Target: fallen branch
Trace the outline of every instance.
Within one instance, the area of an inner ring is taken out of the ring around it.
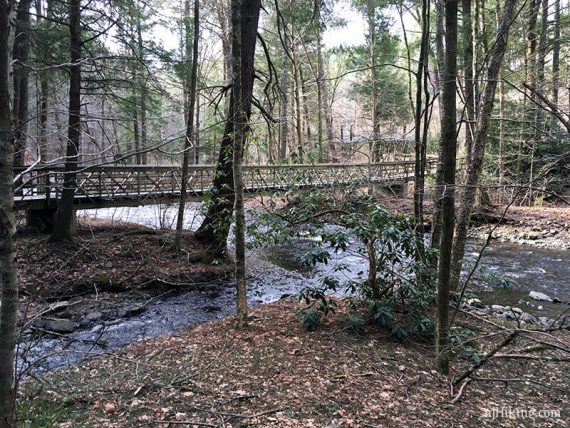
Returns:
[[[526,383],[526,382],[535,384],[544,387],[556,390],[564,391],[568,391],[568,388],[565,388],[552,385],[543,383],[532,379],[522,378],[487,378],[471,377],[472,381],[491,382],[506,382],[504,383],[513,382],[522,382]]]
[[[512,342],[519,333],[519,330],[514,330],[497,346],[486,355],[476,364],[475,364],[455,381],[454,381],[453,385],[457,385],[467,378],[468,378],[475,372],[484,365],[495,355],[502,349]]]
[[[199,422],[191,420],[180,421],[176,420],[152,420],[154,421],[149,421],[148,423],[152,424],[183,425],[193,426],[197,425],[198,426],[215,427],[219,427],[219,425],[208,423],[203,422]]]
[[[467,378],[463,384],[461,386],[456,396],[452,399],[450,403],[453,404],[457,403],[463,395],[465,388],[472,380],[471,378]]]
[[[494,358],[517,359],[522,359],[539,360],[543,361],[562,362],[570,362],[570,358],[567,358],[555,356],[538,356],[523,354],[495,354],[491,357]]]

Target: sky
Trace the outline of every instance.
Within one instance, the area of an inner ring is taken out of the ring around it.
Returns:
[[[340,17],[345,20],[346,25],[342,27],[330,28],[326,29],[323,38],[324,45],[328,49],[342,46],[354,46],[364,44],[367,30],[367,25],[362,15],[354,9],[349,1],[345,0],[334,1],[333,16]],[[164,27],[160,26],[155,29],[155,37],[160,40],[165,48],[175,50],[179,48],[179,36]],[[394,19],[393,32],[400,35],[402,33],[398,16],[395,10],[386,11]],[[410,14],[404,15],[404,21],[407,28],[411,29],[417,26]],[[164,11],[167,14],[172,12]]]

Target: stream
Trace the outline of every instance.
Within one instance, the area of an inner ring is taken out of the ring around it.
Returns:
[[[133,316],[100,322],[89,330],[78,330],[70,334],[54,337],[45,336],[37,340],[22,340],[18,350],[18,365],[21,370],[41,372],[64,366],[74,365],[89,357],[124,347],[133,342],[174,332],[234,313],[235,289],[233,282],[217,282],[202,289],[167,295],[149,300],[143,311]],[[516,306],[537,316],[556,317],[570,306],[564,303],[536,302],[529,298],[529,291],[537,291],[559,299],[564,302],[570,302],[570,252],[501,243],[491,245],[485,250],[478,272],[474,275],[471,288],[484,303]],[[356,254],[354,241],[346,253],[334,254],[329,264],[308,268],[299,262],[303,247],[277,247],[251,252],[247,265],[248,287],[248,300],[250,305],[274,302],[285,296],[296,294],[305,286],[318,284],[323,275],[338,275],[340,280],[347,276],[366,276],[367,261]],[[138,207],[103,209],[82,211],[81,215],[98,218],[133,222],[151,227],[173,227],[176,218],[177,206],[143,206]],[[200,223],[199,204],[188,203],[184,227],[195,230]],[[477,257],[483,243],[471,242],[466,251],[467,266]],[[349,271],[335,273],[335,267],[341,263],[349,264]]]

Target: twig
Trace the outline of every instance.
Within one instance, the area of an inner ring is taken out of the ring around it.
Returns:
[[[495,358],[518,359],[525,359],[545,361],[546,362],[550,361],[555,362],[570,362],[570,358],[561,357],[555,356],[539,356],[523,354],[495,354],[491,357]]]
[[[568,390],[568,388],[564,388],[540,382],[533,379],[521,378],[487,378],[473,377],[469,379],[474,381],[489,382],[506,382],[504,383],[513,382],[527,382],[555,390],[566,391]]]
[[[164,424],[183,425],[187,425],[191,426],[194,425],[212,427],[219,427],[219,425],[215,424],[208,423],[195,421],[191,420],[182,421],[174,420],[152,420],[154,421],[150,421],[147,423],[154,424]]]
[[[456,396],[452,399],[450,403],[453,404],[457,403],[459,401],[463,394],[466,386],[474,379],[471,378],[467,378],[463,383],[460,388]]]

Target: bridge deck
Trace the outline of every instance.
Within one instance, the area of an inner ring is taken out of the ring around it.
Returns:
[[[180,166],[136,166],[84,167],[78,172],[75,202],[77,209],[95,208],[109,206],[126,206],[167,202],[175,201],[180,196],[181,170]],[[251,165],[243,166],[245,191],[253,192],[312,187],[328,187],[338,185],[376,183],[392,184],[414,180],[414,161],[403,161],[372,164]],[[22,174],[21,184],[16,188],[15,203],[16,209],[43,209],[56,208],[63,188],[64,168],[51,168],[37,168],[27,171],[22,169],[15,171]],[[201,199],[211,186],[216,167],[208,165],[190,165],[187,184],[189,198]],[[431,160],[427,170],[434,166]]]

